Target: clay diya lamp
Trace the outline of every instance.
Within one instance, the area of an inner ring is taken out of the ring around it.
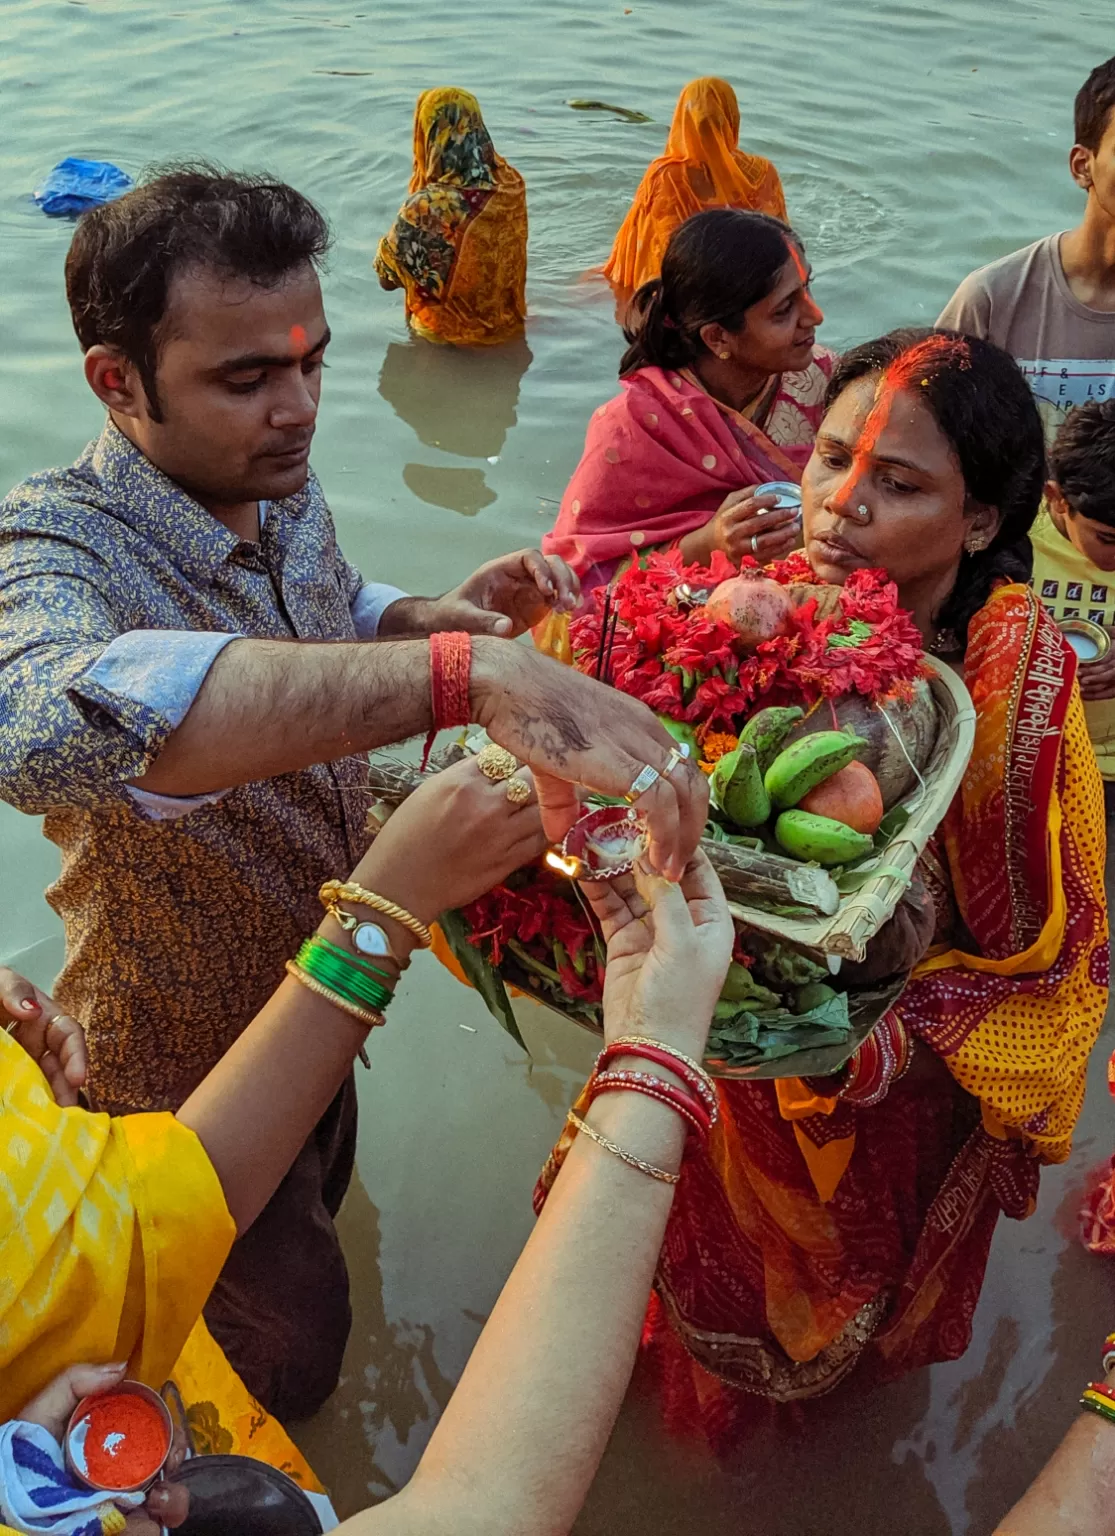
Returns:
[[[610,880],[629,873],[648,847],[649,834],[645,815],[631,806],[605,806],[577,820],[568,831],[558,851],[552,850],[546,860],[548,866],[573,879],[592,881]]]
[[[111,1390],[82,1399],[71,1416],[65,1438],[65,1459],[73,1475],[89,1488],[110,1494],[145,1491],[161,1473],[170,1452],[174,1428],[169,1411],[159,1394],[140,1382],[124,1380]]]

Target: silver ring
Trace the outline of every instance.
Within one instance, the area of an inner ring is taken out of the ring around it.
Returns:
[[[756,557],[758,556],[758,539],[759,535],[752,535],[750,542],[752,555]]]
[[[662,772],[662,776],[669,777],[679,764],[688,760],[690,753],[689,746],[686,742],[679,748],[672,749]]]
[[[634,804],[637,799],[654,785],[661,777],[660,772],[649,764],[645,764],[632,783],[624,798],[628,804]]]

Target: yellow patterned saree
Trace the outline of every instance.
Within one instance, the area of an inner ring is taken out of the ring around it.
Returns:
[[[169,1377],[178,1385],[199,1451],[234,1451],[271,1462],[314,1491],[321,1487],[283,1429],[252,1399],[201,1322],[201,1311],[236,1234],[219,1181],[197,1137],[168,1113],[116,1117],[57,1106],[38,1067],[10,1037],[0,1030],[0,1422],[6,1421],[70,1364],[129,1360],[128,1375],[159,1389]]]

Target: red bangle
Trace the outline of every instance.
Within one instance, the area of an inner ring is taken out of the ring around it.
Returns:
[[[593,1100],[602,1092],[629,1090],[641,1093],[671,1107],[686,1120],[702,1139],[706,1138],[711,1127],[710,1118],[702,1103],[685,1091],[666,1082],[654,1074],[631,1071],[597,1073],[590,1081],[589,1088]]]
[[[652,1042],[624,1040],[606,1046],[597,1058],[595,1072],[601,1072],[617,1057],[631,1057],[645,1059],[673,1073],[704,1106],[709,1116],[711,1124],[715,1124],[718,1116],[716,1092],[707,1076],[703,1072],[695,1071],[692,1065],[679,1055]]]
[[[425,745],[420,769],[425,770],[433,742],[439,730],[468,725],[471,717],[469,692],[471,665],[471,636],[466,632],[439,632],[431,635],[429,640],[431,700],[433,723]]]
[[[841,1093],[843,1099],[855,1107],[868,1108],[882,1102],[892,1084],[908,1068],[911,1052],[909,1037],[897,1015],[888,1010],[853,1056]]]

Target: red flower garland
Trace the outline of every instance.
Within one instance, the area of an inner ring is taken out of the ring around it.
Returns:
[[[709,566],[684,565],[677,550],[651,554],[617,578],[609,593],[599,588],[590,607],[570,625],[574,660],[579,669],[593,674],[600,655],[606,656],[608,681],[658,711],[702,728],[734,730],[758,703],[797,703],[809,708],[821,699],[853,692],[876,699],[908,690],[922,670],[922,639],[910,616],[898,606],[897,589],[882,570],[854,571],[840,593],[838,611],[818,620],[816,599],[809,598],[793,611],[791,632],[747,650],[731,627],[706,617],[703,605],[691,598],[740,572],[724,555],[715,552]],[[804,556],[797,554],[763,568],[763,574],[785,585],[816,583]],[[755,560],[744,559],[742,570],[758,570]],[[614,635],[603,635],[606,614]]]

